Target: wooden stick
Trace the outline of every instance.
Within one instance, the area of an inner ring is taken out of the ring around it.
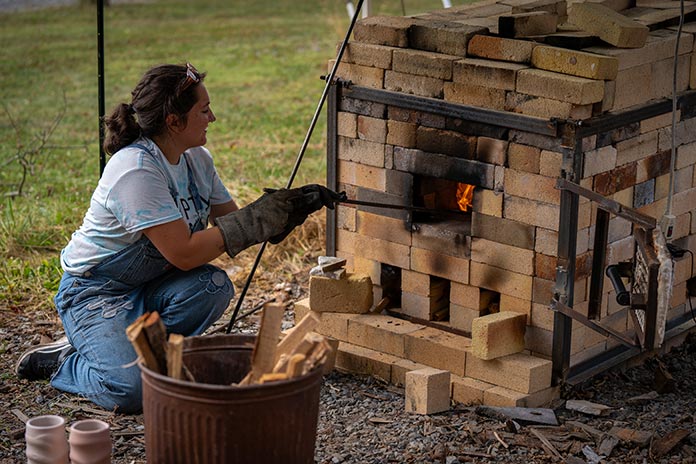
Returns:
[[[170,334],[167,346],[167,375],[175,379],[182,379],[182,356],[184,336],[179,334]]]
[[[167,371],[166,344],[166,329],[157,312],[151,312],[144,322],[143,329],[147,337],[147,340],[154,356],[158,367],[157,371],[162,374],[166,375]]]
[[[304,339],[306,334],[310,332],[319,324],[320,320],[316,314],[309,312],[281,341],[278,345],[274,364],[278,362],[282,354],[292,354]]]
[[[297,353],[292,355],[289,360],[287,364],[287,370],[286,370],[288,378],[294,378],[300,376],[303,372],[304,368],[304,364],[306,357],[304,354]]]
[[[530,432],[538,438],[541,442],[548,454],[557,459],[562,459],[562,457],[550,441],[538,430],[534,428],[529,428]]]
[[[260,384],[277,381],[286,380],[288,379],[288,375],[285,373],[264,373],[257,382]]]
[[[138,356],[141,359],[145,366],[154,371],[160,373],[159,366],[157,359],[152,350],[143,329],[145,320],[147,319],[150,314],[149,312],[142,315],[126,328],[126,332],[127,336]]]
[[[309,340],[306,336],[301,342],[297,348],[291,353],[285,354],[280,358],[274,367],[273,372],[286,372],[288,363],[292,355],[301,354],[307,356],[314,348],[316,342]]]
[[[272,372],[273,371],[283,315],[286,306],[275,304],[266,304],[264,306],[262,318],[252,358],[252,363],[251,370],[243,380],[238,384],[243,385],[257,382],[263,374]]]

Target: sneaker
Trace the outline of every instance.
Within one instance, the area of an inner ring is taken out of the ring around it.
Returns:
[[[20,356],[15,369],[17,375],[20,379],[35,380],[45,380],[49,379],[67,357],[76,351],[74,347],[68,342],[67,337],[64,337],[54,342],[46,344],[35,345]]]

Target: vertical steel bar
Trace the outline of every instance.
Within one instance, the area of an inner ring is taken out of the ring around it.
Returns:
[[[604,272],[610,215],[607,211],[600,208],[597,209],[595,232],[593,251],[592,272],[590,280],[589,303],[587,318],[591,320],[599,319],[601,315],[601,310],[604,276]]]
[[[576,260],[579,195],[564,189],[561,193],[558,242],[558,264],[554,292],[557,300],[569,307],[573,308]],[[554,317],[552,356],[552,384],[557,385],[565,380],[570,366],[570,359],[572,328],[572,318],[556,310]],[[570,122],[566,122],[564,127],[563,168],[561,175],[567,180],[577,183],[582,176],[582,171],[584,163],[584,154],[582,148],[582,140],[575,126]]]
[[[332,83],[328,96],[327,105],[327,158],[326,162],[327,168],[326,186],[334,191],[338,191],[337,165],[338,143],[338,109],[340,88],[340,84],[336,83]],[[329,256],[335,256],[337,245],[336,240],[337,208],[340,206],[336,205],[336,208],[332,210],[327,209],[326,234],[326,254]]]
[[[104,65],[104,0],[97,0],[97,36],[98,42],[97,46],[98,60],[98,117],[99,143],[99,175],[101,176],[106,164],[106,156],[103,147],[105,136],[104,124],[103,124],[105,113],[105,88]]]

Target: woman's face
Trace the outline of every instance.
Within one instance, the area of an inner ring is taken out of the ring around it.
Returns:
[[[210,106],[210,100],[207,90],[202,83],[195,87],[195,93],[197,97],[197,101],[187,114],[187,119],[185,128],[180,133],[181,141],[188,148],[205,145],[207,140],[206,134],[208,125],[216,120],[216,118]]]

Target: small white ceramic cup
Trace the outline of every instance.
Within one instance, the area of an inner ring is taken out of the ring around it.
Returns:
[[[70,459],[72,464],[109,464],[111,460],[112,444],[110,436],[110,428],[109,424],[103,421],[95,419],[85,419],[73,423],[70,427],[70,434],[69,438],[70,450]]]
[[[65,429],[65,421],[62,417],[54,415],[45,415],[32,418],[27,421],[25,432],[27,464],[68,464],[69,447]]]

